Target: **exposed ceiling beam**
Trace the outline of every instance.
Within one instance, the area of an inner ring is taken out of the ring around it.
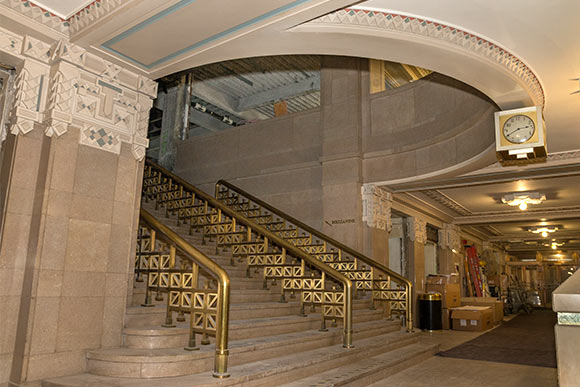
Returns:
[[[241,112],[258,107],[265,104],[302,95],[320,90],[320,75],[308,78],[291,84],[287,84],[238,99],[237,111]]]
[[[210,131],[218,131],[232,128],[233,127],[214,117],[209,114],[204,113],[195,109],[191,108],[190,111],[189,121]]]
[[[262,119],[269,118],[258,112],[248,112],[240,113],[237,108],[239,102],[238,99],[231,96],[216,89],[202,81],[195,81],[192,86],[192,94],[217,107],[232,114],[247,120]]]

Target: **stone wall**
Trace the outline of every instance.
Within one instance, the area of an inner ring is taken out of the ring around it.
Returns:
[[[11,380],[37,381],[47,377],[83,372],[85,365],[85,350],[120,346],[126,300],[128,296],[134,250],[133,238],[136,227],[142,164],[132,156],[130,146],[123,146],[119,155],[79,144],[79,129],[69,128],[68,132],[55,140],[45,136],[38,130],[24,137],[8,136],[14,147],[15,159],[5,215],[5,225],[0,252],[2,282],[8,292],[3,298],[2,311],[3,365],[11,363],[9,348],[14,348],[14,361],[9,369],[2,370],[11,375]]]
[[[424,78],[396,89],[370,95],[368,101],[368,121],[363,130],[364,182],[376,182],[425,174],[451,167],[467,160],[485,151],[494,141],[493,113],[498,110],[497,106],[484,95],[466,84],[434,72]]]
[[[384,256],[386,249],[386,233],[370,233],[362,222],[361,185],[423,174],[455,166],[488,149],[494,142],[493,113],[497,106],[482,94],[467,85],[440,74],[433,74],[399,88],[369,95],[368,60],[359,58],[323,56],[321,70],[321,110],[291,114],[225,131],[191,138],[178,147],[176,173],[208,192],[213,193],[213,184],[220,179],[227,180],[347,244],[372,256],[376,253]],[[383,235],[380,241],[372,240],[379,234]],[[374,258],[386,262],[383,256]]]
[[[320,161],[321,153],[320,110],[317,109],[258,122],[214,134],[194,137],[179,145],[175,170],[176,174],[213,195],[215,182],[224,179],[255,195],[303,221],[320,229],[322,220],[321,203],[321,168]]]

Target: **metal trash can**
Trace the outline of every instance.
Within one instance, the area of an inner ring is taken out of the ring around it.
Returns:
[[[440,293],[431,293],[419,294],[418,298],[419,320],[419,328],[422,330],[433,331],[442,329],[442,297]]]

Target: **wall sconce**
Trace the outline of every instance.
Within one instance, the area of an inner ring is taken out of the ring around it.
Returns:
[[[525,211],[530,203],[536,205],[541,203],[546,200],[546,195],[538,192],[517,192],[515,193],[506,194],[502,198],[502,203],[507,204],[510,206],[518,206],[520,210]]]

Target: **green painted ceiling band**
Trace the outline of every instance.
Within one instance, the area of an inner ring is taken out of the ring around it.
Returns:
[[[135,33],[171,14],[193,3],[196,0],[181,0],[181,1],[134,26],[101,45],[102,48],[119,56],[135,64],[148,69],[188,52],[228,35],[276,15],[298,6],[311,0],[296,0],[290,3],[261,15],[202,40],[155,61],[149,64],[145,64],[118,51],[110,46],[117,43]]]

